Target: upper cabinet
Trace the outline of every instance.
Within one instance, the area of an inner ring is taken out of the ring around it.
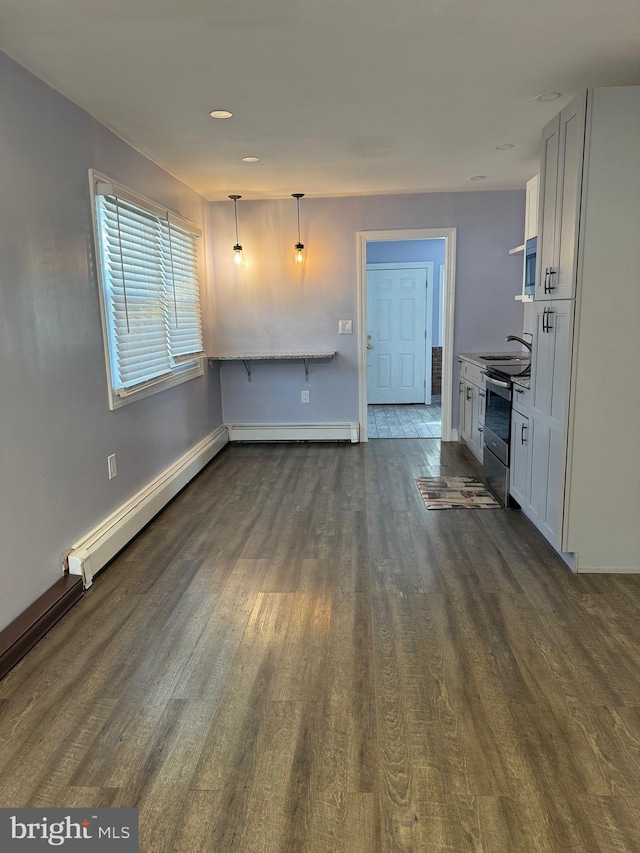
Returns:
[[[525,246],[527,240],[538,236],[538,213],[539,183],[540,175],[537,174],[527,182],[526,187],[525,229]]]
[[[586,95],[582,95],[572,101],[543,131],[538,222],[538,257],[535,293],[535,300],[568,299],[575,297],[577,242],[578,225],[580,214],[586,110]]]
[[[510,250],[510,254],[516,254],[523,253],[523,264],[522,287],[521,293],[515,296],[516,300],[526,302],[533,301],[534,292],[533,285],[535,274],[536,252],[536,239],[538,232],[538,218],[539,174],[529,180],[526,185],[526,198],[524,232],[524,243],[520,246]]]

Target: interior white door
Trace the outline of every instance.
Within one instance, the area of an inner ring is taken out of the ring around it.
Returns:
[[[372,404],[398,404],[425,403],[427,332],[427,267],[403,268],[371,269],[367,271],[367,370],[368,402]]]

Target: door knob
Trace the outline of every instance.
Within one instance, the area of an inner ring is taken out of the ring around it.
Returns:
[[[367,349],[369,350],[373,349],[373,345],[369,343],[367,345]]]

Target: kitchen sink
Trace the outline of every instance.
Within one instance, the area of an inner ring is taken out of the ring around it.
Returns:
[[[484,361],[529,361],[530,357],[526,355],[508,354],[502,355],[491,355],[479,356],[479,360]]]

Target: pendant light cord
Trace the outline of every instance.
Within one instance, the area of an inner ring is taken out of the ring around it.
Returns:
[[[234,208],[235,222],[236,240],[236,244],[239,244],[238,230],[237,211],[237,199],[234,199]]]
[[[297,198],[297,211],[298,233],[298,243],[300,243],[301,242],[300,237],[300,200],[301,199]]]
[[[238,226],[237,209],[237,200],[242,197],[239,195],[228,195],[229,199],[233,200],[234,204],[235,234],[236,232],[236,246],[239,246]]]

